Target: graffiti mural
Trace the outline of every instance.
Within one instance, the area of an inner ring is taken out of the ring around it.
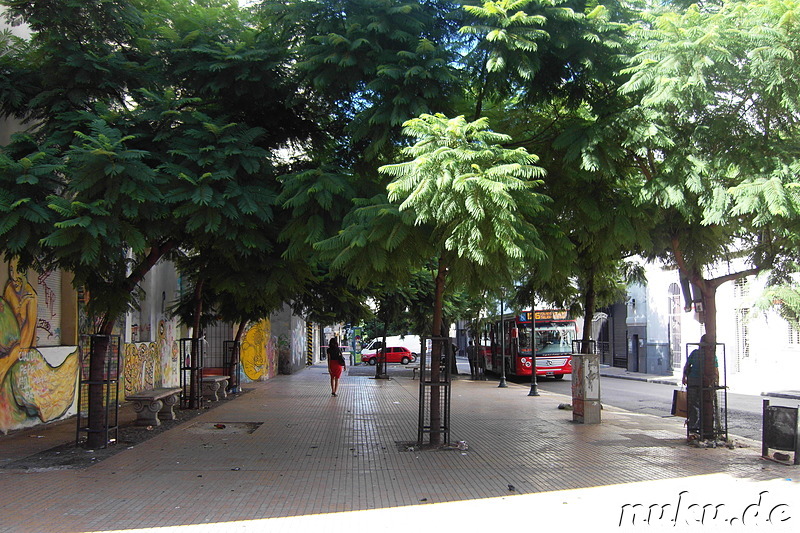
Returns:
[[[242,371],[246,380],[253,381],[263,380],[276,376],[278,371],[277,359],[278,355],[278,340],[272,333],[272,327],[269,319],[264,319],[249,327],[243,336],[241,344],[240,359]]]
[[[304,321],[295,318],[292,322],[293,328],[291,342],[292,340],[291,359],[293,365],[302,365],[305,359],[306,345],[306,337],[305,333],[306,325]]]
[[[61,315],[59,293],[57,289],[61,284],[61,276],[59,271],[48,271],[38,275],[37,283],[38,301],[38,310],[36,340],[37,346],[51,346],[60,344],[61,329],[60,325]]]
[[[178,358],[178,347],[174,337],[174,327],[172,323],[161,320],[158,327],[158,337],[155,342],[137,343],[125,343],[124,348],[124,391],[126,396],[142,390],[149,390],[162,386],[175,386],[178,380],[177,366]]]
[[[240,353],[240,361],[242,370],[246,378],[251,381],[257,381],[262,379],[267,376],[269,368],[269,364],[266,347],[271,336],[271,325],[269,320],[264,320],[252,325],[247,329],[242,338]]]
[[[160,371],[160,365],[155,342],[149,343],[126,343],[124,346],[124,391],[126,397],[138,391],[155,389],[156,380],[155,369],[158,365]]]
[[[0,304],[0,430],[5,433],[9,430],[50,421],[66,415],[75,402],[78,378],[79,363],[77,346],[63,347],[37,348],[36,338],[39,300],[36,291],[27,279],[26,272],[18,270],[18,260],[12,259],[8,264],[8,278]]]

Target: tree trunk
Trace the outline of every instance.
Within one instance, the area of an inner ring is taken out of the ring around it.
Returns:
[[[199,359],[201,331],[201,316],[203,311],[202,298],[202,292],[204,281],[202,279],[197,282],[194,292],[194,300],[195,308],[194,312],[192,348],[190,358],[190,390],[189,409],[199,409],[198,400],[202,380],[201,372],[197,370],[200,363]]]
[[[443,296],[446,278],[446,266],[440,257],[435,282],[435,292],[432,331],[432,338],[440,337],[443,320]],[[441,445],[441,418],[440,391],[438,386],[432,386],[430,392],[430,423],[431,427],[430,440],[430,445]],[[442,343],[433,341],[430,366],[431,372],[431,381],[435,384],[439,383],[441,374],[440,363],[443,348]]]
[[[245,330],[248,323],[249,322],[245,321],[239,324],[235,335],[234,342],[238,344],[240,343]]]
[[[703,388],[701,404],[703,425],[701,429],[703,438],[713,438],[716,434],[715,429],[718,423],[716,405],[716,387],[718,383],[718,367],[716,355],[717,329],[716,319],[717,315],[716,295],[717,285],[704,280],[700,280],[699,286],[702,294],[703,312],[705,316],[705,328],[706,346],[701,346],[703,355],[703,378],[701,384]]]
[[[97,335],[92,339],[89,366],[88,404],[87,447],[91,449],[106,447],[107,443],[105,429],[108,424],[105,400],[105,392],[109,376],[106,375],[106,368],[110,336],[113,331],[115,320],[106,318],[102,322]],[[120,400],[115,397],[112,401],[116,402]]]
[[[487,81],[487,57],[485,53],[482,60],[480,76],[480,85],[476,101],[473,121],[478,120],[482,115],[483,102],[485,97]]]
[[[107,353],[110,343],[110,337],[113,332],[117,317],[111,317],[106,314],[103,318],[97,332],[96,342],[92,341],[89,364],[89,379],[87,409],[88,426],[87,443],[88,448],[99,448],[107,445],[106,436],[104,430],[108,423],[105,406],[105,383],[110,376],[106,376]],[[126,279],[123,289],[129,294],[141,283],[145,276],[160,259],[175,247],[175,243],[170,240],[160,245],[151,247],[148,254],[131,272]],[[118,397],[112,401],[119,402]],[[124,379],[121,375],[116,379]]]
[[[592,325],[595,307],[596,298],[595,283],[595,272],[593,266],[587,274],[585,294],[584,297],[584,321],[583,330],[580,353],[584,354],[588,354],[592,353],[591,346],[591,340]]]

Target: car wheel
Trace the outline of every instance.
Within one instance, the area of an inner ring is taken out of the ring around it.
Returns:
[[[553,375],[554,379],[559,380],[565,379],[564,378],[564,374],[560,374],[558,375]]]
[[[410,360],[409,358],[404,356],[401,360],[401,364],[405,365],[409,364]]]
[[[374,366],[377,364],[376,358],[372,358],[370,359],[369,360],[369,365]]]

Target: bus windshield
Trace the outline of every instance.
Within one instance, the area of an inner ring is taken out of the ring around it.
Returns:
[[[572,341],[574,340],[576,333],[574,325],[570,324],[557,325],[537,326],[535,332],[535,349],[537,355],[571,353],[572,349]]]

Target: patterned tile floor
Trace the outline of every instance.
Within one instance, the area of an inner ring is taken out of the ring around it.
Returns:
[[[451,442],[466,441],[469,449],[410,450],[417,434],[419,382],[405,369],[391,370],[390,379],[374,379],[370,370],[355,366],[342,380],[339,397],[330,396],[326,367],[317,365],[296,374],[246,386],[251,391],[188,422],[84,470],[29,472],[0,470],[0,532],[70,532],[166,529],[159,531],[352,531],[356,530],[399,531],[432,527],[477,532],[501,527],[587,527],[622,530],[664,525],[679,529],[729,527],[796,530],[800,521],[800,469],[761,459],[757,443],[741,443],[743,447],[704,449],[687,446],[681,419],[655,417],[606,408],[600,425],[573,424],[571,412],[557,407],[571,398],[546,392],[529,398],[527,386],[510,384],[503,390],[493,381],[455,380],[452,389]],[[12,439],[2,439],[0,458],[32,452]],[[225,424],[225,431],[210,429],[217,423]]]

